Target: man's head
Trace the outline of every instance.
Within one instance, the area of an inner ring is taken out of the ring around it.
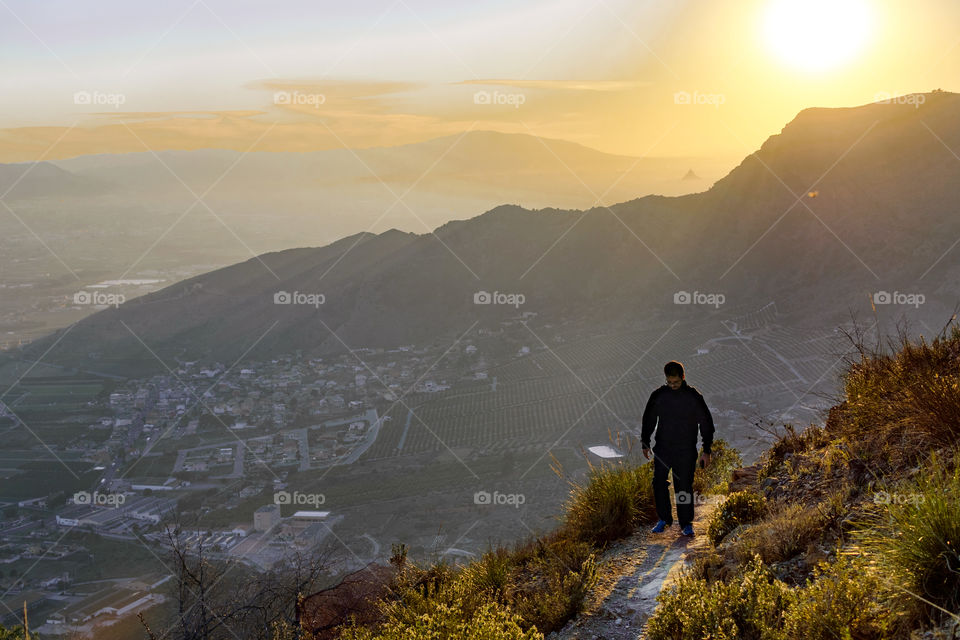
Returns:
[[[682,385],[684,377],[684,369],[682,364],[677,361],[670,361],[664,365],[664,372],[666,379],[667,386],[671,389],[675,390],[679,389]]]

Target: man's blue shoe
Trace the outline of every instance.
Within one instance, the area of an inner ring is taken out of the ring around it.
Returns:
[[[664,532],[667,527],[671,525],[663,520],[659,520],[656,524],[652,529],[652,533],[660,533]]]
[[[693,524],[689,524],[685,526],[681,529],[681,534],[685,536],[694,536],[694,531],[692,525]]]

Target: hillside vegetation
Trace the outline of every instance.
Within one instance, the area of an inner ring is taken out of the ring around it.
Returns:
[[[352,640],[381,640],[405,638],[539,638],[562,627],[582,610],[586,596],[596,582],[599,554],[612,542],[630,535],[639,526],[647,526],[656,521],[652,490],[652,461],[640,465],[634,460],[592,465],[584,482],[571,482],[571,490],[559,527],[548,534],[533,537],[512,547],[493,548],[468,565],[457,568],[443,562],[422,568],[407,560],[405,547],[395,546],[391,563],[396,570],[384,597],[361,610],[354,609],[353,619],[340,629],[318,629],[307,616],[302,619],[301,636],[291,628],[277,633],[277,639],[337,637]],[[724,489],[730,472],[741,465],[741,458],[720,439],[713,443],[714,462],[709,468],[696,470],[694,490],[702,495]],[[562,476],[564,471],[557,463],[554,470]],[[311,625],[318,634],[310,635]]]
[[[658,599],[659,605],[646,630],[649,639],[750,638],[762,639],[946,637],[960,626],[960,419],[960,329],[955,327],[932,341],[910,341],[904,333],[886,345],[866,346],[861,336],[851,336],[858,351],[845,365],[842,401],[832,408],[824,425],[799,430],[788,424],[750,473],[730,473],[740,465],[739,455],[719,442],[715,465],[697,472],[697,491],[727,493],[707,531],[712,543]],[[586,481],[573,485],[560,528],[510,549],[494,549],[462,569],[443,564],[420,568],[407,561],[401,548],[393,558],[397,570],[388,595],[377,602],[374,621],[342,627],[340,637],[355,640],[434,637],[539,638],[560,628],[578,612],[596,577],[596,558],[605,545],[654,520],[650,483],[651,463],[626,462],[592,467]]]
[[[847,638],[954,638],[960,630],[960,399],[960,329],[955,328],[931,341],[910,342],[904,332],[887,349],[867,348],[860,335],[854,337],[858,349],[843,375],[844,399],[831,410],[824,426],[811,426],[799,433],[790,426],[759,461],[756,477],[717,508],[710,532],[714,546],[700,557],[671,590],[660,594],[660,605],[647,630],[649,639],[739,638],[768,640]]]

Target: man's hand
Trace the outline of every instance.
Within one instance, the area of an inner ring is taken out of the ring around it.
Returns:
[[[643,454],[645,458],[649,460],[651,455],[651,449],[647,447],[643,447],[642,450],[642,454]]]
[[[699,458],[698,465],[705,467],[710,465],[711,461],[711,453],[703,453]]]

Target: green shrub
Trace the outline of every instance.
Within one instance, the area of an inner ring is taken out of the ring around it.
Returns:
[[[783,431],[779,431],[772,428],[764,428],[764,430],[776,436],[775,440],[763,454],[758,462],[758,480],[771,476],[788,454],[794,454],[822,447],[830,440],[822,427],[812,424],[799,432],[791,423],[783,424]]]
[[[693,487],[696,494],[726,493],[729,479],[733,470],[740,468],[743,464],[742,458],[737,450],[729,446],[724,439],[716,439],[711,446],[711,464],[704,469],[696,468]]]
[[[804,587],[793,589],[774,577],[756,554],[733,580],[710,583],[683,571],[674,586],[657,597],[660,604],[647,626],[648,640],[691,640],[705,638],[720,640],[866,640],[899,637],[893,630],[897,615],[882,599],[882,584],[874,569],[863,559],[842,556],[834,563],[821,562]]]
[[[939,607],[952,612],[960,611],[960,466],[955,463],[952,472],[934,452],[927,464],[912,481],[883,493],[876,511],[864,520],[864,526],[854,533],[854,538],[864,550],[876,557],[888,576],[900,601],[905,596],[921,610],[932,613]],[[954,461],[960,460],[960,450],[952,452]],[[926,606],[920,597],[931,604]]]
[[[815,568],[813,578],[808,580],[807,585],[796,592],[797,597],[785,616],[785,635],[792,640],[834,640],[838,638],[868,640],[892,637],[889,627],[890,611],[880,600],[882,586],[871,568],[861,559],[839,554],[837,561],[832,563],[822,562]]]
[[[596,566],[593,546],[587,543],[552,534],[521,545],[512,551],[501,548],[489,551],[480,558],[463,568],[460,576],[466,592],[484,601],[490,600],[508,606],[519,615],[525,628],[534,627],[545,633],[559,629],[582,609],[584,598],[596,581]]]
[[[565,510],[565,529],[572,538],[600,545],[629,535],[636,525],[653,519],[655,512],[652,488],[653,463],[649,462],[640,466],[635,466],[625,463],[591,465],[586,483],[573,485]]]
[[[344,629],[339,636],[342,640],[420,640],[426,638],[447,639],[474,638],[484,640],[542,640],[543,635],[534,628],[524,631],[517,616],[501,605],[494,602],[486,602],[472,609],[462,597],[429,600],[429,609],[415,616],[389,616],[387,621],[375,629],[352,627]]]
[[[356,622],[349,627],[350,634],[341,637],[356,640],[390,640],[419,637],[454,638],[541,638],[541,634],[560,629],[582,609],[585,597],[596,581],[595,549],[589,544],[554,532],[521,544],[512,549],[498,548],[487,551],[480,558],[460,569],[441,562],[424,570],[395,555],[399,572],[392,591],[393,596],[379,603],[380,623],[366,629]],[[404,629],[413,629],[419,636]],[[516,635],[518,628],[524,635]]]
[[[953,371],[943,373],[937,372],[921,378],[906,388],[908,402],[914,407],[917,415],[917,426],[928,435],[931,441],[939,445],[955,443],[960,435],[960,373]],[[958,363],[954,362],[954,370]]]
[[[520,591],[512,597],[512,607],[523,621],[524,626],[533,626],[544,633],[560,630],[571,619],[582,611],[585,599],[590,589],[596,584],[597,570],[594,556],[591,555],[573,570],[558,562],[550,562],[538,572],[541,577],[534,584],[534,588],[527,591]]]
[[[25,636],[25,632],[23,627],[18,625],[18,626],[8,629],[0,626],[0,640],[22,640]],[[30,637],[39,640],[38,636],[31,632]]]
[[[760,494],[750,490],[744,490],[729,495],[713,513],[708,528],[708,534],[711,541],[715,546],[728,534],[739,526],[755,522],[765,514],[767,509],[765,498]]]
[[[736,579],[728,583],[717,581],[711,584],[682,571],[674,585],[657,596],[659,606],[648,622],[647,633],[648,640],[701,640],[706,637],[715,640],[782,640],[783,615],[793,602],[794,596],[789,587],[782,582],[773,578],[759,557],[755,556]]]
[[[513,567],[513,560],[509,551],[501,547],[487,552],[479,559],[469,564],[462,570],[463,578],[473,592],[483,594],[496,601],[502,601],[505,592],[509,584],[510,573]]]
[[[960,436],[960,327],[954,326],[949,334],[936,338],[929,344],[922,336],[918,343],[912,343],[904,330],[900,332],[896,351],[890,354],[867,348],[860,342],[855,343],[861,359],[849,363],[843,376],[846,400],[835,412],[829,423],[834,430],[849,433],[852,440],[856,438],[895,444],[897,449],[910,453],[929,449],[930,444],[953,444]]]
[[[789,559],[808,549],[810,544],[820,539],[825,534],[825,526],[829,517],[817,506],[807,506],[797,503],[791,503],[768,515],[745,530],[732,545],[732,554],[740,563],[746,563],[755,555],[759,555],[764,562],[771,564]]]
[[[490,590],[478,590],[477,576],[486,573],[487,568],[499,566],[501,553],[486,554],[487,561],[477,560],[485,567],[475,572],[458,571],[446,564],[435,565],[424,571],[408,564],[399,575],[393,590],[395,596],[379,602],[382,620],[371,628],[353,624],[342,628],[339,637],[345,640],[410,640],[422,638],[486,638],[490,640],[525,640],[542,639],[542,634],[535,628],[528,628],[520,617],[507,606],[490,597]]]

